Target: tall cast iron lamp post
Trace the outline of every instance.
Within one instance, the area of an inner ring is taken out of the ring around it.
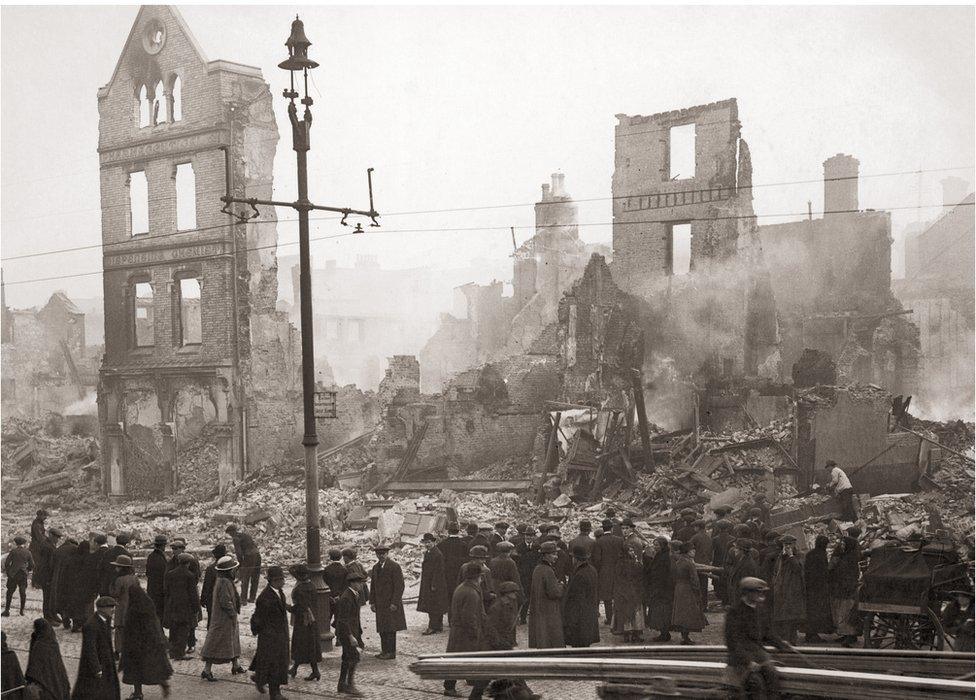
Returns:
[[[322,575],[319,517],[317,448],[311,284],[309,242],[309,210],[329,211],[343,214],[341,224],[346,225],[347,216],[356,215],[370,218],[373,226],[379,226],[372,196],[371,168],[367,171],[370,205],[369,211],[317,205],[308,200],[307,153],[310,147],[311,107],[313,101],[308,92],[308,71],[317,67],[318,63],[308,58],[308,49],[311,43],[305,35],[303,22],[295,16],[287,43],[289,57],[278,66],[290,72],[290,86],[282,95],[289,100],[288,113],[292,128],[293,148],[297,157],[298,199],[294,202],[286,202],[232,197],[230,191],[220,199],[225,205],[223,211],[245,222],[258,216],[256,205],[285,206],[297,210],[299,223],[300,286],[304,431],[306,511],[306,550],[307,564],[317,595],[316,616],[319,634],[327,649],[331,648],[332,639],[329,590]],[[301,74],[303,91],[300,101],[305,109],[300,120],[295,100],[299,95],[295,88],[296,71]],[[228,209],[231,203],[249,204],[253,213],[240,214]],[[229,153],[225,150],[228,174],[227,183],[231,186]],[[356,231],[362,232],[361,224],[357,224]]]

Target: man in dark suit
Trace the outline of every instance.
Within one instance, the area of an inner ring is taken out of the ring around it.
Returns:
[[[28,541],[24,537],[18,536],[14,538],[15,547],[7,553],[4,563],[4,572],[6,576],[6,589],[5,606],[1,616],[8,617],[13,595],[15,590],[19,590],[20,598],[20,616],[24,615],[27,593],[27,589],[29,572],[34,569],[34,559],[30,551],[26,546]]]
[[[187,544],[185,539],[181,538],[175,538],[171,544],[172,556],[167,565],[167,573],[177,567],[180,555],[185,554],[189,559],[187,563],[187,569],[194,575],[196,583],[200,582],[202,574],[199,561],[196,556],[186,551]],[[189,629],[187,640],[187,654],[191,654],[195,651],[196,641],[196,621]]]
[[[469,548],[460,535],[460,529],[457,522],[450,522],[447,528],[448,536],[437,543],[437,548],[444,556],[444,573],[445,583],[448,588],[448,597],[449,601],[457,584],[463,564],[467,561]],[[450,624],[450,610],[448,610],[448,621]]]
[[[752,576],[743,578],[738,584],[739,599],[735,601],[726,616],[724,632],[727,649],[727,665],[729,678],[738,686],[744,697],[779,698],[779,675],[765,647],[766,643],[784,651],[790,648],[768,630],[762,621],[760,610],[764,603],[768,585],[761,579]]]
[[[251,632],[257,636],[257,648],[249,669],[255,673],[251,677],[259,692],[263,694],[267,685],[271,700],[277,700],[284,697],[280,691],[280,686],[287,684],[290,657],[288,620],[287,613],[291,607],[287,604],[284,592],[285,575],[281,567],[271,565],[267,572],[268,585],[257,598],[254,612],[251,618]]]
[[[112,643],[111,622],[116,603],[113,598],[102,596],[95,601],[96,613],[87,620],[82,628],[82,645],[78,668],[78,675],[71,696],[72,700],[120,700],[121,693]]]
[[[335,618],[336,604],[337,597],[346,589],[346,581],[349,571],[342,562],[342,554],[340,549],[330,549],[328,553],[329,562],[323,569],[323,578],[329,589],[330,603],[330,611],[333,620]]]
[[[369,600],[371,609],[376,615],[376,627],[381,639],[381,653],[376,657],[383,660],[396,659],[396,633],[407,629],[402,599],[405,585],[401,567],[394,561],[388,558],[389,547],[382,544],[374,548],[378,560],[372,570]]]
[[[538,549],[537,532],[535,528],[527,526],[524,531],[521,542],[516,545],[515,553],[520,576],[520,581],[525,595],[519,611],[519,624],[526,624],[532,576],[535,566],[539,563],[541,556]]]
[[[59,623],[60,619],[54,610],[53,582],[55,561],[54,556],[58,541],[62,532],[52,527],[45,538],[38,543],[34,574],[32,580],[34,586],[40,588],[42,592],[42,611],[43,617],[53,624]]]
[[[156,608],[157,616],[162,621],[165,601],[164,579],[168,569],[165,549],[168,539],[163,535],[156,535],[154,539],[154,549],[148,554],[145,566],[147,583],[146,588],[147,595],[152,599]]]
[[[355,670],[361,658],[359,650],[364,647],[360,615],[359,595],[354,586],[365,584],[365,576],[358,571],[350,571],[345,583],[345,589],[341,591],[336,603],[335,622],[336,640],[342,651],[340,672],[337,688],[338,693],[361,698],[364,694],[355,687]]]
[[[199,619],[200,607],[196,578],[189,568],[192,558],[190,554],[182,553],[176,557],[176,566],[165,575],[165,597],[163,625],[169,629],[170,657],[175,660],[183,660],[187,658],[187,648],[192,630]]]
[[[241,603],[254,602],[256,596],[261,564],[261,557],[258,549],[251,535],[239,529],[236,524],[231,523],[224,531],[232,537],[236,557],[240,563],[239,576],[241,583]]]
[[[106,578],[108,586],[106,590],[110,589],[112,584],[119,574],[119,569],[111,564],[116,561],[119,556],[127,556],[131,557],[131,553],[127,550],[126,546],[130,540],[129,534],[123,533],[118,533],[115,537],[116,544],[109,547],[105,557],[108,563],[108,568],[110,571],[106,573]]]

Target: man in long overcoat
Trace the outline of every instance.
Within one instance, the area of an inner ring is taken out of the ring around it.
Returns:
[[[711,565],[713,560],[713,539],[706,529],[706,522],[701,519],[692,522],[695,529],[695,534],[690,541],[694,548],[695,553],[694,560],[696,564]],[[707,609],[709,577],[703,573],[699,573],[699,580],[702,602],[701,607],[703,612]]]
[[[480,545],[475,545],[469,551],[469,562],[474,562],[479,564],[482,568],[482,573],[479,584],[482,592],[483,602],[483,607],[486,613],[495,597],[496,596],[494,580],[488,565],[489,560],[487,547]],[[463,580],[463,578],[455,583],[459,585]]]
[[[716,567],[722,567],[722,571],[714,581],[713,586],[716,593],[723,606],[729,605],[727,580],[727,574],[725,570],[726,558],[731,545],[731,523],[722,516],[713,523],[712,550],[712,559],[711,564]]]
[[[77,678],[72,691],[72,700],[120,700],[121,692],[112,642],[111,623],[116,601],[109,597],[99,597],[95,604],[96,612],[82,625],[82,643]]]
[[[575,545],[572,551],[575,568],[569,579],[563,600],[563,618],[564,636],[566,644],[573,647],[586,647],[600,641],[599,622],[598,575],[595,568],[589,563],[590,554],[584,545]]]
[[[517,584],[509,581],[499,585],[499,594],[489,610],[486,619],[487,648],[491,650],[501,650],[512,649],[516,644],[516,632],[518,611],[520,606],[521,587]]]
[[[504,582],[513,582],[519,589],[519,603],[521,604],[524,594],[521,583],[521,578],[517,563],[512,559],[512,553],[515,547],[511,542],[503,541],[496,545],[496,555],[488,563],[488,567],[491,573],[496,596],[500,594],[500,587]]]
[[[585,548],[588,553],[592,554],[592,550],[595,544],[595,540],[592,535],[592,523],[588,520],[582,520],[579,524],[579,534],[569,542],[569,549],[571,553],[574,547],[581,546]]]
[[[680,631],[682,638],[681,644],[688,645],[693,643],[690,637],[690,631],[700,632],[708,623],[701,606],[701,596],[699,578],[694,559],[694,545],[690,542],[672,542],[672,579],[674,583],[672,626]],[[676,544],[678,552],[673,551]]]
[[[330,603],[330,612],[334,619],[335,611],[335,601],[341,593],[346,587],[346,581],[349,571],[342,561],[342,552],[338,549],[333,548],[328,551],[329,563],[323,568],[322,575],[324,580],[329,589]]]
[[[108,585],[109,595],[111,596],[111,588],[113,581],[120,575],[120,571],[111,564],[116,561],[119,556],[125,556],[132,557],[126,546],[130,540],[128,533],[118,533],[115,537],[116,543],[109,547],[107,551],[106,557],[109,563],[109,567],[110,571],[106,573]]]
[[[516,545],[517,564],[519,571],[521,585],[525,595],[519,611],[519,620],[522,625],[527,621],[529,602],[529,592],[534,570],[541,558],[537,542],[537,531],[532,526],[527,526],[525,530],[520,544]]]
[[[35,561],[36,566],[32,580],[33,585],[42,591],[42,614],[49,622],[56,623],[59,619],[54,609],[54,596],[53,585],[55,565],[55,553],[58,539],[62,536],[56,528],[51,528],[44,539],[38,543]]]
[[[613,524],[611,520],[604,520],[602,524],[603,535],[594,542],[591,557],[591,563],[597,571],[599,584],[598,597],[604,604],[605,624],[611,625],[613,617],[613,592],[618,562],[623,550],[623,538],[613,533]]]
[[[53,558],[53,571],[51,587],[52,593],[52,611],[60,617],[64,629],[70,629],[72,625],[71,617],[72,587],[77,583],[72,581],[70,575],[70,563],[78,548],[77,540],[69,536],[55,551]],[[79,630],[84,621],[79,621],[78,626]]]
[[[774,590],[772,613],[773,630],[776,635],[792,644],[796,644],[798,627],[802,624],[806,616],[805,604],[806,594],[804,583],[804,567],[795,549],[796,539],[793,535],[785,534],[778,539],[782,550],[774,561],[772,585]]]
[[[398,631],[403,631],[407,629],[402,599],[405,585],[402,569],[397,563],[388,557],[389,547],[381,544],[374,548],[377,558],[377,562],[372,569],[369,601],[376,618],[376,627],[381,639],[381,652],[376,657],[383,660],[396,659],[396,636]]]
[[[486,614],[484,610],[479,580],[482,574],[482,565],[477,562],[467,562],[462,568],[460,573],[462,580],[453,593],[451,604],[451,622],[447,648],[447,652],[464,652],[481,651],[487,649],[486,632]],[[456,687],[457,681],[453,679],[444,680],[444,694],[453,697],[459,697]]]
[[[165,587],[164,580],[168,569],[165,549],[168,539],[163,535],[155,535],[154,540],[154,547],[147,557],[145,567],[147,583],[146,588],[147,595],[153,600],[159,619],[163,618],[165,598]]]
[[[164,689],[164,695],[168,694],[169,679],[172,675],[173,669],[167,657],[167,641],[158,619],[155,614],[155,605],[136,582],[126,588],[127,604],[123,624],[119,651],[121,655],[120,666],[123,673],[122,682],[134,686],[133,697],[142,698],[142,685],[161,685]]]
[[[49,542],[45,528],[45,522],[49,515],[46,510],[41,509],[36,512],[36,517],[31,523],[29,548],[36,563],[38,559],[41,548],[44,543]],[[41,588],[37,581],[32,578],[32,586],[35,588]],[[34,577],[36,579],[36,569]]]
[[[115,571],[112,565],[114,558],[111,554],[107,536],[103,533],[98,533],[94,539],[94,550],[96,586],[98,595],[105,596],[109,595],[109,590]]]
[[[130,586],[140,587],[139,580],[136,576],[131,557],[126,555],[121,555],[112,563],[118,574],[111,584],[110,595],[116,602],[116,606],[114,618],[114,641],[116,650],[121,652],[123,645],[123,636],[127,618],[129,599],[130,595],[129,590]],[[154,617],[159,623],[159,618],[155,616],[155,607],[153,606]]]
[[[554,568],[558,555],[558,547],[554,541],[546,541],[540,547],[541,560],[534,570],[531,584],[529,614],[529,648],[565,647],[561,610],[564,588],[557,578]]]
[[[645,626],[651,630],[659,630],[659,635],[652,641],[661,642],[671,641],[670,633],[673,610],[674,588],[670,547],[668,539],[662,536],[652,541],[645,552],[644,561],[644,576],[646,600]]]
[[[625,636],[623,641],[638,641],[642,637],[644,626],[643,603],[643,562],[644,542],[636,532],[633,521],[629,517],[622,522],[622,530],[624,534],[622,553],[618,560],[613,593],[614,606],[613,633]]]
[[[417,611],[427,613],[429,622],[427,628],[422,634],[426,635],[443,632],[443,616],[449,608],[449,595],[445,575],[444,555],[436,546],[436,537],[431,533],[425,533],[422,538],[422,543],[425,548],[417,605]]]
[[[285,576],[281,567],[271,565],[267,572],[268,584],[257,598],[254,612],[250,622],[252,634],[257,635],[257,648],[249,669],[254,672],[251,678],[262,695],[267,685],[271,700],[277,700],[282,697],[279,686],[287,684],[290,659],[288,613],[290,609],[283,591]]]
[[[164,603],[163,624],[169,631],[170,657],[175,660],[187,659],[187,647],[192,628],[196,625],[200,611],[200,602],[195,577],[189,569],[189,565],[192,559],[190,554],[182,553],[176,557],[177,565],[167,573],[164,580],[165,596]]]
[[[447,527],[448,535],[437,544],[437,549],[442,553],[444,561],[444,576],[447,589],[448,605],[448,619],[450,622],[450,599],[460,577],[460,569],[468,559],[469,548],[460,535],[460,528],[457,522],[450,522]]]
[[[817,535],[814,548],[807,553],[804,559],[804,574],[806,618],[804,631],[806,643],[818,643],[822,641],[819,635],[833,632],[834,626],[831,613],[828,577],[828,566],[827,547],[829,540],[826,535]]]

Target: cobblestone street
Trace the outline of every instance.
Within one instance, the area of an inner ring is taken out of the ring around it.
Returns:
[[[426,615],[415,612],[413,604],[407,604],[408,631],[398,635],[398,658],[393,661],[379,661],[374,656],[380,650],[371,610],[363,608],[364,640],[367,644],[357,675],[357,684],[367,697],[394,700],[437,697],[443,695],[440,683],[420,679],[407,668],[419,655],[445,651],[448,633],[426,636],[421,634],[426,625]],[[171,684],[174,699],[247,698],[262,698],[246,676],[231,677],[228,666],[214,666],[217,683],[208,683],[199,677],[204,663],[195,657],[191,660],[174,662],[174,674]],[[30,588],[26,615],[19,618],[14,607],[11,617],[2,619],[2,629],[8,634],[8,643],[18,654],[22,668],[26,667],[32,620],[40,614],[41,603],[39,591]],[[298,680],[291,680],[285,691],[287,696],[342,697],[335,692],[339,651],[333,650],[327,654],[321,667],[322,681],[306,682],[301,677],[308,674],[308,666],[301,667]],[[546,699],[579,698],[595,698],[597,682],[531,682],[530,687]],[[58,628],[58,636],[70,680],[74,684],[82,636]],[[248,631],[252,605],[244,608],[241,615],[242,664],[248,665],[257,641]],[[722,634],[721,613],[708,613],[709,626],[702,635],[695,637],[703,643],[720,643]],[[606,626],[601,625],[602,644],[613,645],[618,642]],[[197,650],[201,649],[205,636],[205,623],[200,623],[197,630]],[[146,698],[162,697],[159,687],[145,687]],[[527,635],[526,626],[519,626],[518,637],[520,646],[525,647]],[[131,692],[131,686],[123,686],[123,698]]]

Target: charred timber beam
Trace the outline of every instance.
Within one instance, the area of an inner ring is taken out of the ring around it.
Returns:
[[[382,491],[393,492],[438,492],[444,489],[449,489],[461,492],[466,491],[501,491],[512,492],[525,491],[532,486],[532,480],[473,480],[469,481],[459,480],[432,480],[428,481],[392,481],[384,487]]]

